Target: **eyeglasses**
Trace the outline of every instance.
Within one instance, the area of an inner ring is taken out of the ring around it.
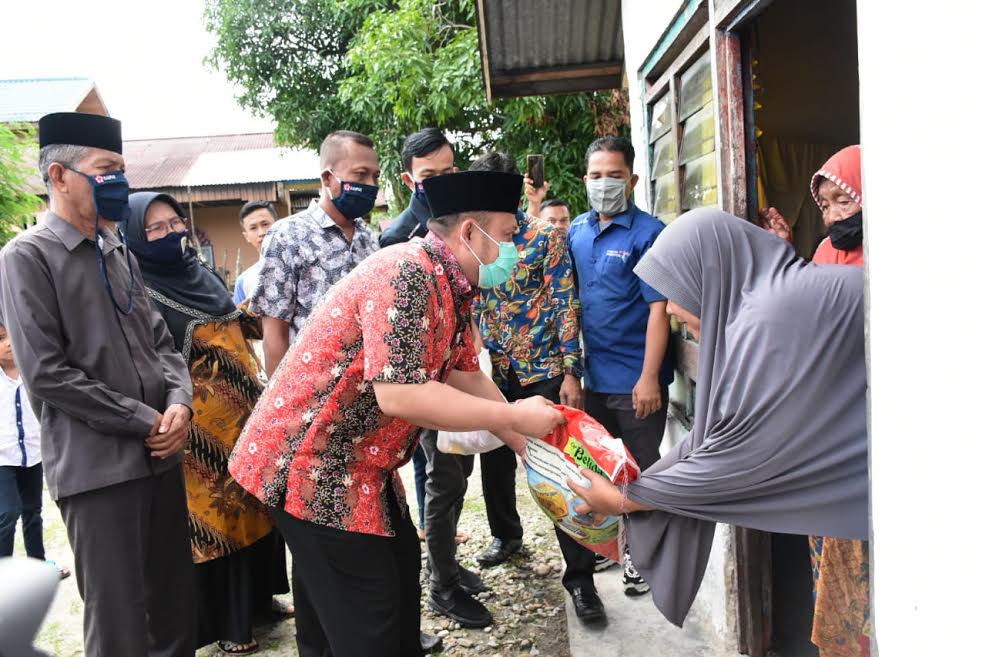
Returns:
[[[165,235],[169,232],[180,232],[184,231],[187,225],[186,220],[179,216],[175,215],[170,220],[157,222],[145,228],[146,235],[149,237],[159,237]]]

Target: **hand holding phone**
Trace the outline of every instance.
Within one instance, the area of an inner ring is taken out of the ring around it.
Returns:
[[[535,188],[541,188],[544,184],[544,156],[540,154],[527,155],[527,174]]]

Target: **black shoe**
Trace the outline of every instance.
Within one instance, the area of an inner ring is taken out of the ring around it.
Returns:
[[[499,538],[494,537],[489,547],[482,553],[476,557],[476,561],[484,568],[492,567],[503,563],[513,555],[519,551],[522,546],[522,539],[511,539],[505,541]]]
[[[614,566],[618,565],[619,563],[596,553],[595,557],[594,568],[594,572],[602,572]]]
[[[586,586],[575,588],[570,592],[577,617],[584,622],[600,621],[606,618],[605,608],[594,587]]]
[[[461,587],[455,587],[447,591],[438,591],[431,589],[428,600],[429,607],[435,612],[450,618],[466,628],[482,628],[492,624],[492,616],[483,604],[464,591]]]
[[[422,652],[425,654],[429,654],[441,652],[443,649],[443,640],[441,637],[423,632],[420,632],[420,641]]]
[[[459,586],[472,596],[489,590],[479,575],[467,569],[457,562],[457,566],[459,578]],[[431,568],[430,561],[426,561],[425,568],[426,575],[430,578],[431,572]]]
[[[467,569],[458,563],[459,586],[465,591],[471,595],[475,595],[489,590],[479,575]]]
[[[647,582],[643,579],[635,568],[630,558],[629,554],[624,554],[624,561],[623,586],[625,595],[632,597],[643,595],[650,591],[650,587]]]

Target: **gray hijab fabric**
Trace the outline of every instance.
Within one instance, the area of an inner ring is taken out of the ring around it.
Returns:
[[[867,539],[869,533],[863,290],[862,267],[811,264],[797,257],[789,244],[752,224],[715,209],[689,211],[666,228],[634,270],[644,281],[702,320],[694,422],[691,433],[627,489],[630,499],[657,510],[629,514],[629,542],[633,563],[651,586],[654,603],[669,621],[681,626],[693,602],[706,569],[716,522],[773,532]]]

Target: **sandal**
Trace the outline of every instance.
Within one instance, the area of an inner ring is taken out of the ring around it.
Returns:
[[[62,566],[53,560],[49,559],[45,562],[54,568],[59,571],[59,577],[61,581],[67,578],[71,575],[71,571],[68,567]]]
[[[293,604],[284,602],[276,598],[272,598],[271,609],[273,616],[280,618],[287,618],[294,617],[295,613],[295,608]]]
[[[250,642],[245,644],[239,644],[231,641],[221,640],[216,642],[217,647],[225,654],[236,655],[247,655],[255,652],[260,648],[258,643],[255,639]]]

